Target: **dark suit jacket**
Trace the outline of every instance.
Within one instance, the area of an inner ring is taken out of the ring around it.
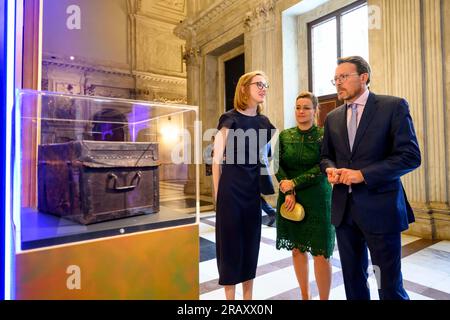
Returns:
[[[347,128],[346,105],[341,106],[329,113],[326,119],[321,158],[321,169],[324,173],[327,167],[356,169],[361,170],[366,182],[351,185],[355,212],[353,219],[364,231],[372,233],[383,233],[400,232],[408,228],[408,224],[414,221],[414,216],[405,194],[400,177],[418,167],[421,162],[421,156],[407,101],[397,97],[377,95],[370,93],[357,130],[352,153],[350,149]],[[348,195],[348,186],[343,184],[337,184],[333,186],[332,201],[332,222],[335,226],[339,226],[343,219]]]

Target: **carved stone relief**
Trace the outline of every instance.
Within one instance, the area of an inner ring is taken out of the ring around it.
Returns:
[[[116,98],[130,99],[133,98],[132,94],[130,89],[124,88],[118,88],[102,86],[94,85],[92,85],[88,87],[90,92],[86,92],[86,95],[98,96]]]
[[[141,0],[136,14],[149,17],[155,20],[161,21],[168,22],[172,24],[176,24],[185,18],[186,14],[186,0]]]
[[[157,0],[155,4],[164,8],[174,9],[182,13],[186,12],[185,11],[185,1],[183,0]]]
[[[200,54],[200,49],[195,47],[190,47],[192,48],[186,48],[184,52],[183,53],[183,60],[185,61],[186,65],[199,65],[200,61],[199,62]]]
[[[80,85],[78,84],[71,83],[65,82],[61,82],[55,81],[54,84],[54,91],[63,93],[72,94],[82,94],[82,90]]]
[[[267,28],[273,28],[275,9],[276,0],[265,0],[258,6],[252,10],[247,13],[244,21],[244,25],[247,31],[253,31],[258,28],[265,27],[264,29],[267,30]]]
[[[43,60],[42,86],[42,90],[59,92],[71,94],[81,94],[93,96],[100,96],[129,99],[149,100],[163,102],[167,102],[186,103],[186,79],[178,77],[156,74],[138,71],[131,72],[123,70],[102,68],[97,68],[86,65],[74,65],[69,62]]]
[[[185,76],[185,72],[182,57],[184,42],[177,38],[173,33],[174,25],[163,23],[152,22],[147,19],[137,18],[136,50],[137,54],[136,63],[136,68],[141,71],[156,73],[175,76]]]

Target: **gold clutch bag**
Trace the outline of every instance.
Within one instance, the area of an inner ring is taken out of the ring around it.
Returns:
[[[285,203],[282,204],[280,210],[281,216],[285,218],[286,219],[293,221],[301,221],[304,219],[305,215],[305,211],[302,205],[301,204],[296,202],[293,210],[292,211],[288,211],[285,206]]]

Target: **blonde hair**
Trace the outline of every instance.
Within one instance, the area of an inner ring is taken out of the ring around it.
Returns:
[[[305,92],[302,92],[297,96],[296,101],[299,99],[304,98],[310,99],[313,105],[314,109],[317,109],[318,103],[318,98],[312,93],[307,91],[303,91]]]
[[[318,108],[317,108],[319,104],[318,98],[312,93],[308,91],[303,91],[305,92],[302,92],[297,96],[296,101],[296,103],[298,99],[306,98],[308,99],[312,102],[315,113],[315,116],[313,120],[313,124],[316,125],[317,125],[318,117]]]
[[[246,110],[248,106],[247,101],[248,103],[248,88],[247,88],[250,84],[252,79],[256,76],[263,76],[267,80],[266,74],[262,71],[253,71],[245,74],[240,77],[236,87],[234,99],[234,109],[242,110]],[[263,107],[263,103],[257,105],[257,114],[261,114]],[[241,90],[242,87],[245,90]]]

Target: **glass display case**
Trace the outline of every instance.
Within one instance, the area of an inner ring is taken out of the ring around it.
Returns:
[[[197,157],[198,153],[198,133],[195,127],[198,119],[198,108],[193,106],[64,94],[27,90],[18,91],[15,113],[14,170],[14,223],[16,231],[16,251],[39,248],[136,232],[195,223],[199,220],[199,190]]]

